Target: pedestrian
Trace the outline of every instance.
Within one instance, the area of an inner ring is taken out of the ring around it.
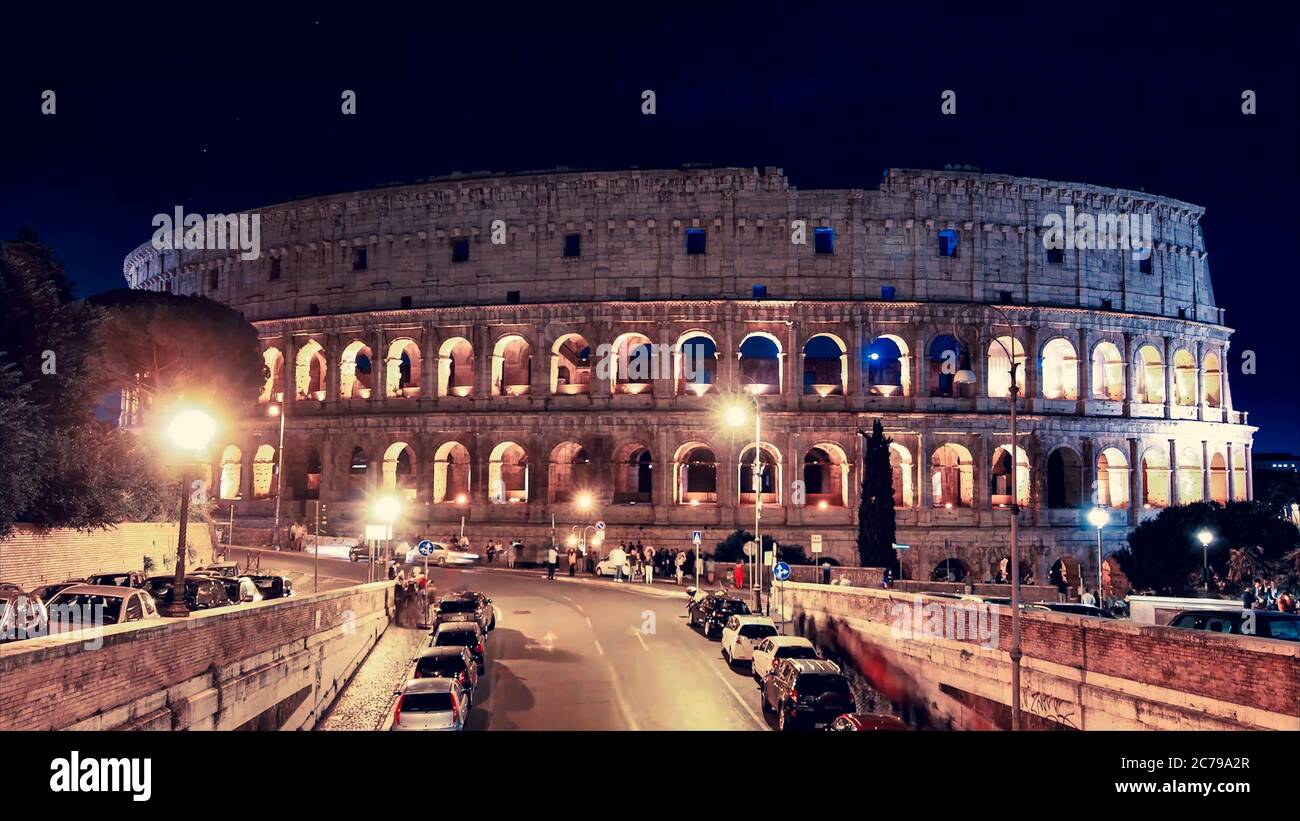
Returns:
[[[744,569],[741,563],[738,562],[734,564],[733,571],[733,579],[735,588],[738,590],[742,588],[744,580]]]
[[[887,590],[891,588],[892,584],[892,568],[885,568],[884,570],[882,582],[882,587]]]
[[[1097,602],[1096,598],[1092,592],[1085,589],[1081,597],[1081,603],[1086,606],[1097,606]]]
[[[516,565],[515,543],[512,542],[512,544],[507,552],[507,564],[509,569],[514,569]]]
[[[548,579],[552,580],[555,578],[555,574],[558,563],[558,553],[553,544],[548,548],[547,555]]]
[[[568,574],[570,578],[575,577],[577,566],[578,558],[576,549],[571,547],[567,552],[568,566]]]
[[[1242,607],[1245,610],[1249,610],[1253,608],[1256,599],[1255,594],[1255,588],[1252,586],[1247,586],[1244,590],[1241,597]]]
[[[683,576],[686,554],[681,551],[677,551],[676,556],[674,561],[676,569],[676,581],[679,586],[683,583]]]
[[[828,561],[824,561],[822,567],[822,583],[828,586],[831,582],[831,566]]]
[[[645,548],[647,555],[644,565],[645,582],[652,585],[655,569],[655,552],[652,547],[648,546]]]

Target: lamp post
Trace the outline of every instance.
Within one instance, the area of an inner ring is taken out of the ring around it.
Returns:
[[[165,616],[185,617],[190,613],[184,598],[187,525],[190,495],[188,466],[200,459],[216,432],[216,423],[212,416],[200,409],[188,408],[180,411],[173,416],[166,429],[167,436],[181,455],[180,505],[176,567],[173,587],[168,601],[164,602],[161,609]]]
[[[1086,516],[1090,524],[1096,528],[1097,534],[1097,578],[1098,582],[1097,591],[1098,604],[1100,605],[1102,593],[1102,530],[1109,523],[1110,515],[1108,511],[1101,507],[1093,507]]]
[[[384,545],[381,555],[387,557],[389,543],[392,537],[392,528],[401,511],[401,503],[397,497],[388,495],[377,498],[372,505],[372,517],[378,524],[371,535],[376,535],[376,543],[382,538]],[[370,581],[375,581],[375,551],[372,547],[372,559],[370,563]]]
[[[465,494],[459,494],[456,498],[456,504],[461,508],[460,523],[460,531],[459,539],[462,544],[465,539],[465,527],[466,519],[465,506],[469,500]],[[462,545],[458,544],[458,548]]]
[[[284,443],[286,410],[281,402],[273,402],[268,407],[268,415],[279,418],[279,443],[277,451],[278,458],[277,475],[277,485],[274,526],[278,530],[280,524],[281,502],[283,490]]]
[[[1209,588],[1208,585],[1209,578],[1208,563],[1208,547],[1214,538],[1214,534],[1208,528],[1204,528],[1196,533],[1197,540],[1201,543],[1203,550],[1203,579],[1204,589],[1208,597]]]
[[[762,494],[761,477],[762,473],[761,456],[761,410],[756,393],[749,395],[753,403],[754,435],[754,452],[751,473],[752,488],[755,496],[754,561],[754,572],[753,577],[757,583],[755,593],[756,612],[762,614],[762,565],[763,553],[760,526],[762,503]],[[728,427],[741,428],[746,422],[746,409],[738,403],[728,407],[723,415]]]

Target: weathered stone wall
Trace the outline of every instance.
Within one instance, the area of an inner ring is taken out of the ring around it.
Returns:
[[[68,529],[43,529],[20,526],[12,537],[0,542],[0,582],[10,582],[29,590],[43,584],[71,578],[84,578],[93,573],[143,570],[146,558],[152,560],[156,572],[163,573],[175,567],[178,532],[177,523],[123,523],[109,529],[85,532]],[[205,524],[193,522],[187,526],[187,539],[194,562],[187,556],[187,565],[193,568],[212,561],[212,545],[209,530]]]

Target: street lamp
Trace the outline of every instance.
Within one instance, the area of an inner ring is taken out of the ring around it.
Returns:
[[[1204,588],[1208,596],[1209,589],[1208,586],[1209,577],[1208,564],[1208,546],[1214,539],[1214,533],[1207,528],[1203,528],[1195,534],[1197,539],[1203,547],[1203,576]]]
[[[164,615],[184,618],[190,612],[184,600],[187,522],[189,514],[190,495],[187,466],[202,460],[203,455],[216,432],[216,423],[211,415],[197,408],[187,408],[179,411],[171,418],[166,428],[167,437],[181,456],[180,504],[176,569],[173,587],[169,600],[164,602],[161,609]]]
[[[455,502],[461,509],[459,541],[463,544],[465,540],[465,527],[466,519],[465,506],[468,502],[468,497],[462,493],[457,496]],[[457,545],[458,549],[461,545]]]
[[[284,445],[286,410],[281,403],[273,402],[268,407],[268,415],[272,417],[279,417],[279,445],[277,451],[278,458],[276,503],[275,510],[274,527],[278,530],[280,524],[281,502],[283,490]]]
[[[1098,603],[1100,606],[1102,590],[1102,530],[1109,523],[1110,515],[1108,511],[1101,507],[1094,507],[1087,514],[1087,521],[1097,529],[1097,576],[1098,580],[1097,593]]]
[[[381,538],[384,542],[383,554],[386,558],[392,536],[392,526],[401,513],[401,502],[396,496],[386,495],[378,498],[372,503],[371,508],[372,519],[379,524],[368,528],[373,541],[378,542]],[[374,557],[374,548],[372,548],[372,558],[370,563],[370,580],[374,581],[375,562]]]
[[[752,466],[752,488],[755,496],[754,561],[754,578],[757,582],[756,597],[756,611],[762,614],[762,544],[760,528],[762,503],[761,424],[761,410],[756,394],[751,394],[750,398],[753,404],[754,438],[754,450]],[[743,428],[747,421],[747,410],[741,402],[734,402],[726,408],[723,415],[725,423],[730,427],[737,429]]]

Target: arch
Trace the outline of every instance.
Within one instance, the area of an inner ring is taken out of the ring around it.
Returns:
[[[752,332],[743,339],[738,349],[740,383],[743,390],[755,394],[775,394],[783,392],[783,353],[779,340],[768,332]]]
[[[468,449],[458,441],[452,440],[443,443],[435,450],[432,500],[435,504],[458,503],[463,498],[468,501],[470,492],[471,462]]]
[[[295,361],[295,395],[298,400],[312,399],[324,401],[326,394],[326,384],[327,362],[322,346],[316,340],[308,340],[298,350]]]
[[[907,447],[897,442],[891,442],[889,446],[889,455],[895,508],[910,508],[915,507],[917,502],[914,484],[914,472],[912,455]]]
[[[654,461],[651,451],[641,442],[629,442],[619,447],[614,453],[614,490],[613,503],[618,504],[649,504],[653,502],[654,486]]]
[[[1234,501],[1247,501],[1247,477],[1244,447],[1239,445],[1233,450],[1232,461],[1233,483],[1233,491],[1232,495]]]
[[[1129,489],[1128,462],[1122,451],[1112,447],[1104,449],[1099,455],[1097,462],[1097,476],[1095,492],[1095,503],[1100,507],[1123,508],[1129,504]]]
[[[267,498],[271,496],[275,477],[276,459],[276,449],[269,444],[261,444],[255,452],[252,468],[252,495],[254,499]]]
[[[969,571],[966,565],[961,559],[949,557],[939,562],[932,571],[930,577],[931,581],[953,582],[957,583],[964,582],[969,575]]]
[[[1023,506],[1029,505],[1030,485],[1030,465],[1026,451],[1021,447],[1015,447],[1014,461],[1015,465],[1014,476],[1012,468],[1012,445],[1004,444],[995,448],[991,462],[989,480],[990,505],[996,507],[1009,507],[1013,503]]]
[[[1047,399],[1076,400],[1079,398],[1079,364],[1076,349],[1069,339],[1058,336],[1048,341],[1043,347],[1041,356],[1043,397]]]
[[[422,374],[422,358],[418,344],[410,337],[399,337],[391,342],[388,349],[385,385],[388,396],[397,398],[406,397],[417,397],[421,396]]]
[[[1165,404],[1165,376],[1164,365],[1161,353],[1155,346],[1147,344],[1140,347],[1136,355],[1135,392],[1135,400],[1141,403],[1154,404]]]
[[[1011,368],[1014,360],[1016,367],[1016,384],[1022,397],[1025,389],[1025,365],[1026,357],[1023,345],[1019,339],[1009,336],[1000,336],[990,341],[986,353],[988,370],[987,395],[991,398],[1009,397],[1011,384]]]
[[[341,357],[339,391],[341,400],[370,399],[373,382],[374,356],[371,348],[360,340],[353,340],[344,349]]]
[[[1170,505],[1170,470],[1167,449],[1156,447],[1145,449],[1141,458],[1143,508],[1164,508]]]
[[[932,454],[931,462],[932,506],[946,508],[971,507],[973,494],[973,460],[970,452],[965,446],[955,443],[947,443],[937,446]]]
[[[965,346],[952,334],[944,333],[931,340],[927,352],[930,365],[929,387],[931,396],[948,397],[967,397],[971,395],[971,388],[957,383],[955,377],[958,370],[970,368],[969,354]]]
[[[1061,592],[1078,591],[1080,584],[1083,580],[1083,566],[1076,557],[1068,554],[1060,556],[1053,561],[1049,568],[1047,583],[1053,585]],[[1089,587],[1095,586],[1095,577],[1093,585],[1085,585]]]
[[[716,504],[718,500],[717,473],[717,460],[714,450],[703,443],[686,443],[679,448],[674,460],[676,480],[675,492],[678,503],[691,505],[708,504]]]
[[[1124,377],[1124,365],[1123,358],[1117,346],[1111,341],[1101,341],[1093,349],[1091,358],[1092,364],[1092,375],[1091,396],[1095,399],[1121,401],[1125,398]]]
[[[1197,368],[1191,352],[1185,348],[1179,348],[1174,354],[1172,361],[1174,372],[1174,404],[1180,406],[1194,406],[1197,401]]]
[[[662,369],[669,367],[671,363],[661,362],[656,347],[647,335],[639,332],[626,332],[616,337],[611,348],[612,361],[609,375],[611,393],[636,395],[651,391],[654,379],[659,378]]]
[[[781,504],[782,498],[781,489],[782,485],[780,451],[769,442],[761,442],[760,447],[759,463],[762,500],[764,505]],[[753,487],[754,444],[751,443],[742,449],[739,457],[737,478],[738,502],[742,505],[752,505],[756,502]]]
[[[562,334],[551,346],[550,389],[552,394],[558,395],[590,394],[591,364],[592,353],[589,342],[578,332]]]
[[[321,454],[315,447],[309,445],[302,453],[302,460],[296,464],[300,467],[300,472],[296,472],[291,481],[294,498],[299,499],[315,500],[320,498],[320,489],[323,472]]]
[[[1224,505],[1229,501],[1228,492],[1228,477],[1226,460],[1222,452],[1217,451],[1212,454],[1209,467],[1210,473],[1210,500]]]
[[[1203,501],[1204,493],[1202,474],[1202,467],[1201,448],[1196,445],[1188,444],[1177,447],[1177,468],[1178,500],[1179,504],[1186,504]]]
[[[259,399],[263,403],[284,401],[284,356],[278,348],[273,346],[266,348],[263,352],[263,358],[267,373]]]
[[[551,452],[548,467],[548,486],[551,503],[571,503],[579,492],[591,490],[594,477],[594,463],[585,448],[577,442],[569,441],[557,445]]]
[[[530,481],[528,458],[526,450],[516,442],[506,441],[500,443],[493,448],[489,458],[488,497],[490,502],[499,504],[510,503],[525,503],[529,501]]]
[[[1206,353],[1202,360],[1203,376],[1203,401],[1206,406],[1212,408],[1221,408],[1222,397],[1223,375],[1221,363],[1218,354],[1212,351]]]
[[[819,508],[832,507],[845,507],[848,502],[848,461],[843,449],[833,443],[818,443],[804,453],[801,477],[804,483],[805,504]]]
[[[1046,507],[1054,509],[1078,508],[1082,503],[1082,461],[1077,452],[1067,446],[1059,446],[1049,453],[1046,465]]]
[[[699,330],[692,330],[684,333],[678,338],[675,347],[677,361],[675,375],[677,395],[689,394],[701,396],[713,389],[716,380],[717,352],[716,341],[706,332]]]
[[[409,500],[416,500],[416,468],[413,449],[406,443],[400,441],[392,444],[385,451],[382,468],[383,488],[385,492],[392,493]]]
[[[491,396],[519,396],[529,394],[531,387],[533,361],[532,346],[521,334],[507,334],[498,339],[493,347],[492,365]]]
[[[802,383],[804,395],[814,394],[820,396],[843,395],[847,390],[847,346],[835,335],[828,333],[819,333],[807,339],[802,349],[803,367]]]
[[[221,463],[219,498],[223,500],[236,500],[241,498],[242,470],[242,451],[233,444],[226,447],[222,452]]]
[[[911,359],[907,344],[901,337],[891,334],[882,334],[875,337],[864,351],[864,363],[867,376],[867,392],[872,395],[891,396],[897,395],[912,396],[911,375]]]
[[[450,396],[465,397],[472,395],[475,381],[474,371],[475,359],[473,347],[465,337],[455,336],[443,341],[439,348],[437,396],[442,397]]]
[[[365,451],[362,447],[358,446],[353,449],[348,466],[348,479],[347,498],[351,500],[364,499],[368,492],[368,482],[369,460]]]

